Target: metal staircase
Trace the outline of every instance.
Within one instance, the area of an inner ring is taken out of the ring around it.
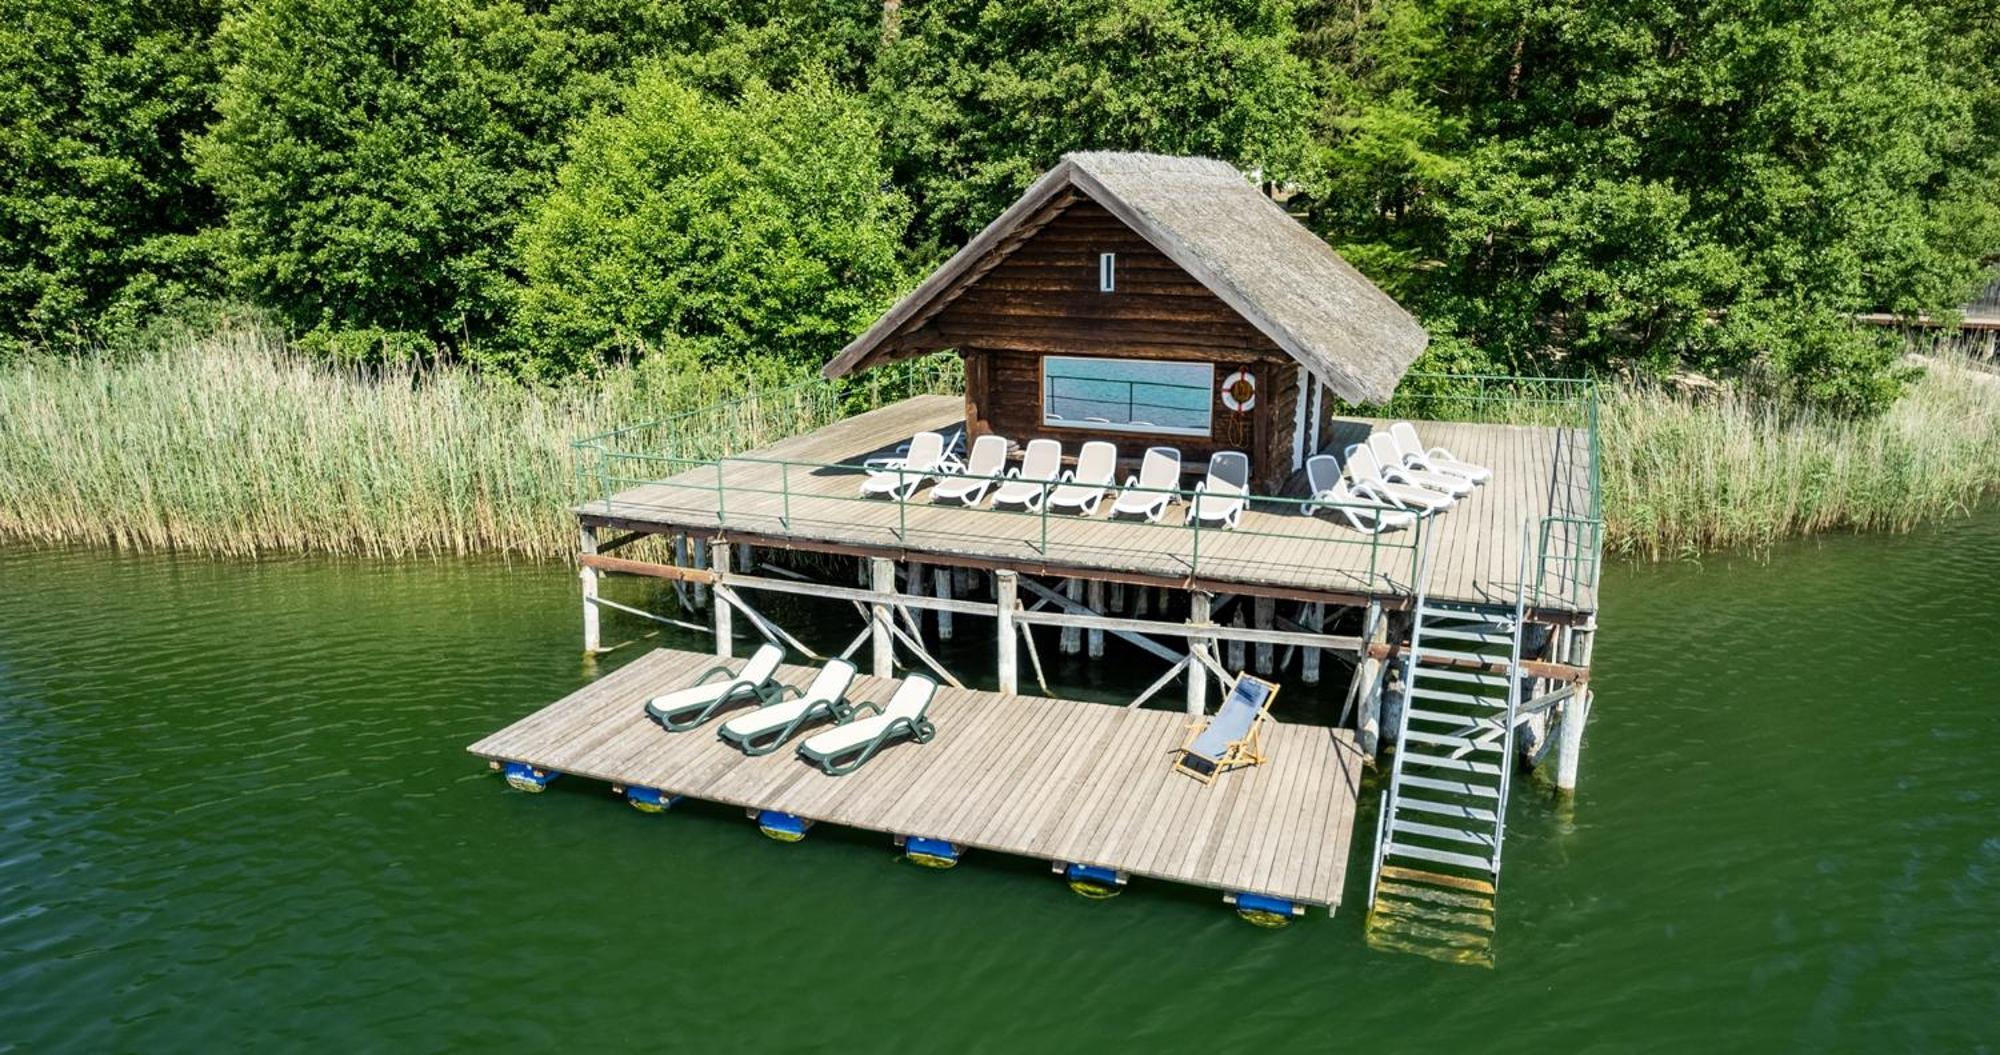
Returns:
[[[1514,751],[1513,736],[1522,680],[1519,674],[1527,590],[1519,590],[1512,606],[1431,603],[1420,576],[1402,674],[1404,700],[1389,780],[1383,794],[1370,880],[1368,936],[1371,945],[1455,961],[1490,965],[1494,915]],[[1524,548],[1521,580],[1525,584],[1530,560]]]

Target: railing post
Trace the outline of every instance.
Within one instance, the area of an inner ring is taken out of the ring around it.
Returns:
[[[717,513],[719,528],[726,527],[725,505],[724,458],[719,457],[714,461],[716,472]]]
[[[598,463],[598,480],[600,501],[607,513],[610,509],[609,499],[610,495],[611,459],[608,444],[599,443],[597,447],[599,456]]]
[[[1201,519],[1198,513],[1198,495],[1187,500],[1189,503],[1190,521],[1192,525],[1192,548],[1190,562],[1190,576],[1198,574],[1200,555]]]

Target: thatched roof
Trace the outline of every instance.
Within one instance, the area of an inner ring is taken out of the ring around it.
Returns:
[[[1212,291],[1346,401],[1379,403],[1389,398],[1407,367],[1428,343],[1428,335],[1406,311],[1224,161],[1131,153],[1074,153],[1037,180],[1025,195],[837,356],[822,371],[827,378],[920,353],[921,347],[897,343],[899,337],[918,327],[1081,195],[1103,206]]]

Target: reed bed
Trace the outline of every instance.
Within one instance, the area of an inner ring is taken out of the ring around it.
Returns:
[[[741,450],[770,442],[903,392],[840,389],[782,369],[673,368],[670,362],[612,370],[592,383],[556,388],[530,387],[456,367],[353,370],[296,354],[270,333],[252,329],[182,340],[124,360],[32,358],[0,366],[0,539],[184,549],[229,555],[292,550],[389,557],[490,552],[537,558],[566,558],[575,551],[575,524],[566,511],[579,498],[577,439],[636,422],[671,417],[679,433],[699,432],[701,446]],[[685,413],[748,391],[758,392],[710,417]]]
[[[1968,511],[2000,487],[2000,375],[1959,358],[1927,357],[1917,361],[1922,373],[1886,413],[1858,421],[1761,401],[1729,387],[1688,394],[1647,386],[1612,387],[1601,410],[1602,472],[1609,552],[1652,559],[1682,558],[1721,548],[1760,548],[1782,539],[1836,530],[1899,531]]]
[[[293,353],[274,335],[248,328],[187,340],[125,358],[29,358],[0,365],[0,539],[196,550],[225,555],[294,550],[390,557],[488,552],[556,560],[573,554],[579,464],[600,456],[573,441],[637,422],[665,420],[606,440],[607,447],[700,457],[752,448],[918,391],[953,391],[960,380],[948,370],[915,371],[891,384],[829,385],[780,368],[728,371],[677,365],[668,356],[566,387],[531,387],[453,367],[351,370]],[[1610,551],[1640,558],[1673,558],[1829,530],[1900,530],[1967,510],[2000,485],[2000,376],[1949,359],[1932,359],[1901,401],[1881,417],[1856,421],[1774,406],[1726,389],[1692,396],[1640,385],[1606,388],[1601,409],[1604,502]],[[746,391],[752,395],[698,415],[689,412]]]

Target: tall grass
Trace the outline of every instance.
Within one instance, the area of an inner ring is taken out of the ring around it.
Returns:
[[[909,387],[798,385],[796,370],[717,371],[661,359],[567,388],[532,388],[454,368],[353,371],[295,354],[267,332],[241,328],[116,360],[32,358],[0,365],[0,539],[186,548],[228,555],[283,550],[390,556],[494,552],[555,559],[573,553],[579,438],[655,418],[670,423],[618,437],[613,447],[705,455],[747,449],[899,396]],[[1780,408],[1725,390],[1692,397],[1640,386],[1608,389],[1602,411],[1605,503],[1611,551],[1643,557],[1673,557],[1833,529],[1902,529],[1968,508],[2000,484],[2000,377],[1960,363],[1935,360],[1887,415],[1859,422]],[[712,415],[674,416],[753,389],[759,394]],[[924,377],[917,385],[948,391],[954,379]]]
[[[701,369],[664,360],[565,388],[532,388],[459,368],[351,370],[299,355],[265,331],[246,329],[170,342],[157,351],[118,360],[32,358],[0,366],[0,538],[191,549],[231,555],[281,549],[381,556],[490,552],[557,558],[575,552],[575,524],[567,510],[580,497],[573,440],[613,428],[677,414],[749,391],[818,391],[796,371]],[[732,413],[705,430],[708,441],[744,449],[820,424],[812,414]],[[843,412],[838,402],[821,398],[820,418]]]
[[[1655,559],[1681,557],[1719,548],[1762,547],[1780,539],[1834,530],[1902,530],[1966,511],[2000,487],[2000,376],[1960,359],[1929,357],[1919,361],[1923,373],[1884,415],[1858,421],[1760,401],[1731,388],[1681,395],[1650,387],[1613,388],[1601,409],[1603,478],[1609,551]]]

